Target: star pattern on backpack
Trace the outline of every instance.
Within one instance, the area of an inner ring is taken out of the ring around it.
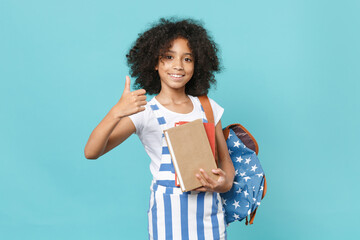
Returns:
[[[236,220],[241,221],[245,218],[259,206],[261,201],[264,182],[264,173],[256,153],[252,150],[246,147],[236,135],[234,131],[230,129],[229,135],[226,141],[229,153],[234,165],[235,171],[235,175],[233,187],[229,192],[221,194],[223,206],[226,210],[226,214],[225,219],[228,224]]]

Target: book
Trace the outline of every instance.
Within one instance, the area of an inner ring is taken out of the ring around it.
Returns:
[[[217,168],[212,148],[211,147],[209,141],[202,119],[197,119],[197,120],[168,129],[164,131],[165,138],[167,142],[170,154],[174,165],[175,171],[180,183],[180,187],[183,192],[190,191],[202,186],[202,185],[195,175],[196,173],[200,173],[199,169],[202,168],[207,173],[209,177],[217,182],[218,176],[211,172],[212,170]]]
[[[215,124],[213,123],[207,122],[203,122],[205,129],[210,145],[215,159],[215,148],[216,150],[215,141]],[[180,187],[180,183],[176,173],[175,171],[175,186]],[[174,123],[176,124],[174,125],[177,126],[188,123],[190,122],[187,121],[182,121]]]
[[[203,123],[208,139],[214,156],[215,158],[215,127],[214,123],[204,122]],[[176,123],[175,122],[175,126],[177,126],[188,123],[190,122],[186,121],[181,121]]]

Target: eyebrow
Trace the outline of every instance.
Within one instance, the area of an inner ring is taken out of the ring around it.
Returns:
[[[184,53],[184,55],[188,55],[192,56],[192,54],[190,53]],[[169,51],[165,51],[167,52],[176,53],[175,51],[167,50]]]

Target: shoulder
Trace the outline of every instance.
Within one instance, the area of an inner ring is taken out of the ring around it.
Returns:
[[[216,101],[209,97],[208,96],[211,105],[213,109],[214,108],[222,108]]]
[[[216,101],[209,97],[208,98],[210,103],[212,108],[214,109],[212,110],[217,109],[223,109]],[[198,97],[196,96],[187,95],[192,99],[198,101],[200,104],[200,101]]]
[[[224,108],[219,105],[218,103],[213,100],[214,99],[209,98],[210,103],[213,110],[215,124],[216,126],[219,121],[220,121],[222,116],[224,112]]]
[[[211,107],[213,111],[215,124],[217,124],[221,118],[223,114],[224,110],[216,101],[209,97],[208,97]],[[188,97],[195,99],[200,103],[200,101],[198,97],[188,95],[190,96]]]

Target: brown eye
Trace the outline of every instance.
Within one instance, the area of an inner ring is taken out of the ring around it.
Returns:
[[[185,58],[185,61],[190,62],[193,60],[189,58]]]
[[[167,59],[172,59],[172,56],[168,56],[170,55],[164,57]]]

